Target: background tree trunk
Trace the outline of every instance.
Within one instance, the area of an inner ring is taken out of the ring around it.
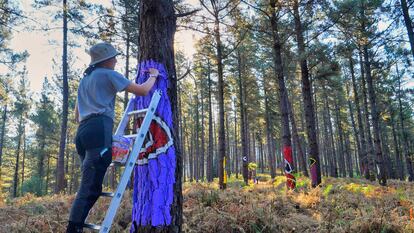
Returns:
[[[59,150],[57,167],[55,193],[57,194],[64,191],[65,185],[64,157],[65,153],[66,139],[67,126],[68,116],[68,99],[69,95],[68,78],[67,47],[68,43],[67,38],[68,27],[67,26],[67,17],[68,11],[67,0],[63,0],[63,45],[62,68],[63,93],[62,108],[61,128],[60,137],[60,143]]]

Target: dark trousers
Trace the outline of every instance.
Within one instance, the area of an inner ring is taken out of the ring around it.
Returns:
[[[82,162],[81,169],[82,174],[80,186],[70,212],[69,222],[78,225],[83,225],[90,210],[99,197],[102,191],[102,185],[104,176],[108,167],[112,160],[111,146],[112,142],[112,134],[113,120],[107,116],[99,115],[87,119],[81,122],[78,129],[75,141],[76,143],[76,148]]]

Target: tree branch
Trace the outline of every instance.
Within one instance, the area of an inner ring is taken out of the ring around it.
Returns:
[[[194,10],[187,12],[176,14],[174,15],[178,18],[181,17],[185,17],[193,14],[201,10],[202,9],[194,9]]]

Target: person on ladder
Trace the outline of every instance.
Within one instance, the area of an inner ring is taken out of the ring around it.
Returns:
[[[84,76],[80,82],[78,89],[77,103],[75,109],[75,117],[79,123],[78,129],[75,139],[76,148],[81,160],[81,183],[70,212],[66,233],[78,233],[83,232],[83,225],[90,210],[102,192],[102,184],[105,173],[112,160],[112,154],[111,150],[112,142],[112,133],[114,113],[115,100],[117,92],[127,91],[136,95],[141,96],[147,95],[153,86],[159,73],[158,69],[149,69],[148,71],[150,78],[144,83],[140,85],[130,81],[121,74],[114,70],[117,61],[116,56],[120,54],[112,45],[106,42],[102,42],[92,46],[89,50],[91,61],[88,68],[84,71]]]

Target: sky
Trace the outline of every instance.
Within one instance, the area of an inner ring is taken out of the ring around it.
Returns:
[[[54,23],[52,17],[46,11],[47,9],[35,9],[31,6],[32,0],[19,0],[18,4],[24,15],[26,15],[31,19],[22,24],[17,27],[13,28],[13,36],[9,43],[10,48],[18,52],[28,51],[29,56],[24,64],[20,64],[20,66],[26,65],[28,74],[29,88],[32,92],[39,93],[41,89],[44,77],[51,78],[53,74],[59,73],[61,69],[61,65],[62,48],[61,43],[63,37],[62,33],[62,29],[58,28],[47,32],[40,30],[41,25],[47,25],[50,27],[61,27],[61,25]],[[195,53],[194,45],[198,35],[187,30],[177,32],[175,38],[175,48],[183,51],[186,56],[190,58]],[[86,41],[79,36],[71,36],[69,33],[69,40],[74,39],[82,46],[75,48],[70,48],[76,58],[74,63],[69,65],[70,68],[85,69],[90,60],[89,55],[84,51],[89,48],[86,45]],[[102,0],[100,1],[88,1],[90,2],[99,3],[107,7],[111,6],[110,0]],[[187,2],[193,5],[197,5],[198,0],[187,0]],[[8,72],[6,67],[0,67],[0,73]],[[36,29],[28,31],[28,26]],[[56,11],[61,10],[58,8],[48,10]],[[52,64],[54,59],[58,65]],[[118,64],[124,64],[121,59]],[[84,20],[88,22],[91,20]]]

